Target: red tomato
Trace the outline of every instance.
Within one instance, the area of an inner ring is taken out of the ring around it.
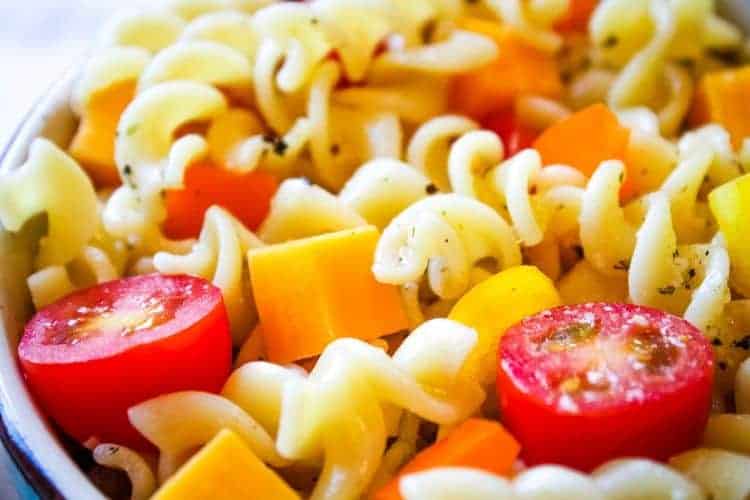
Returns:
[[[511,108],[493,113],[484,118],[481,123],[484,128],[494,131],[501,138],[505,148],[505,156],[509,157],[524,149],[531,147],[538,135],[536,131],[520,122]]]
[[[639,456],[662,460],[698,444],[708,418],[713,374],[713,353],[710,344],[699,330],[683,319],[654,309],[633,305],[595,303],[555,308],[528,318],[509,329],[502,338],[499,354],[500,362],[497,385],[503,420],[522,445],[522,456],[529,464],[556,463],[587,470],[616,457]]]
[[[220,291],[206,280],[185,276],[165,276],[153,274],[114,281],[72,294],[38,312],[27,325],[18,349],[21,366],[33,394],[44,411],[68,433],[82,442],[93,436],[101,440],[143,448],[148,444],[129,423],[126,412],[132,405],[162,394],[183,390],[219,391],[230,373],[232,349],[227,316]]]
[[[257,229],[269,212],[271,200],[278,187],[276,178],[268,173],[255,171],[243,174],[233,172],[210,163],[196,163],[187,169],[184,180],[185,188],[177,190],[167,190],[166,195],[167,218],[164,224],[164,231],[167,236],[174,239],[180,239],[197,237],[201,230],[205,211],[212,205],[219,205],[225,208],[252,230]]]

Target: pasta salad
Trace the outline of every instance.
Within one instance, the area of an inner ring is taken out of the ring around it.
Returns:
[[[713,0],[192,0],[169,0],[154,8],[121,12],[107,24],[69,99],[79,125],[68,145],[36,139],[23,166],[0,177],[0,222],[7,232],[34,230],[39,236],[28,288],[35,310],[18,344],[19,362],[30,390],[99,488],[112,498],[333,500],[746,499],[750,494],[750,95],[750,46],[737,27],[717,14]]]

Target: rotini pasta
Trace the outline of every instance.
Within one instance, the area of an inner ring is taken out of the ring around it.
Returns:
[[[63,431],[89,447],[97,464],[127,473],[135,500],[149,498],[167,481],[187,484],[220,473],[229,485],[252,479],[256,498],[375,499],[743,499],[749,495],[750,443],[750,302],[744,290],[750,155],[750,126],[742,103],[750,93],[747,45],[737,28],[719,16],[710,0],[410,0],[311,0],[170,0],[158,9],[124,11],[107,24],[68,101],[80,127],[66,153],[44,138],[34,141],[26,164],[0,178],[0,223],[11,233],[38,222],[41,230],[27,284],[36,311],[19,344],[19,363],[37,400]],[[215,455],[215,437],[228,428],[268,482]],[[464,92],[471,92],[477,109],[463,109]],[[159,452],[141,454],[146,438]],[[217,500],[232,494],[217,484]],[[549,92],[534,84],[551,79]],[[76,377],[87,384],[59,383]]]
[[[625,459],[605,464],[594,472],[590,478],[578,472],[558,466],[542,466],[529,469],[520,474],[511,482],[498,476],[470,469],[454,468],[437,468],[430,471],[406,476],[401,480],[401,492],[407,500],[434,499],[446,500],[470,498],[474,500],[497,499],[566,499],[570,498],[593,499],[614,499],[627,498],[704,499],[704,495],[698,486],[663,465],[645,460]]]

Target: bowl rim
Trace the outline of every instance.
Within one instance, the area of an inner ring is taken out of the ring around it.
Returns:
[[[41,498],[72,498],[84,500],[105,500],[104,495],[94,486],[65,449],[44,415],[36,405],[26,387],[16,356],[17,338],[23,324],[10,316],[16,314],[0,295],[0,409],[0,439],[23,477]],[[42,96],[38,99],[13,133],[0,154],[0,173],[19,167],[25,160],[31,143],[38,137],[47,137],[54,141],[61,141],[67,138],[60,125],[66,121],[71,123],[71,113],[68,106],[70,92],[78,74],[78,70],[70,70]],[[11,270],[1,268],[4,262],[0,259],[0,274]]]

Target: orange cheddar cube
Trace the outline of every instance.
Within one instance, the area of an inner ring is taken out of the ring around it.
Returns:
[[[286,500],[300,500],[300,496],[273,471],[264,464],[250,449],[236,433],[225,429],[206,445],[183,466],[157,491],[151,500],[254,500],[263,499]]]
[[[394,286],[376,282],[371,270],[374,252],[380,234],[373,225],[288,242],[250,251],[248,257],[253,291],[262,327],[263,341],[268,360],[278,363],[287,363],[315,356],[321,353],[330,342],[340,337],[353,337],[365,340],[370,340],[408,328],[409,324],[398,289]]]

